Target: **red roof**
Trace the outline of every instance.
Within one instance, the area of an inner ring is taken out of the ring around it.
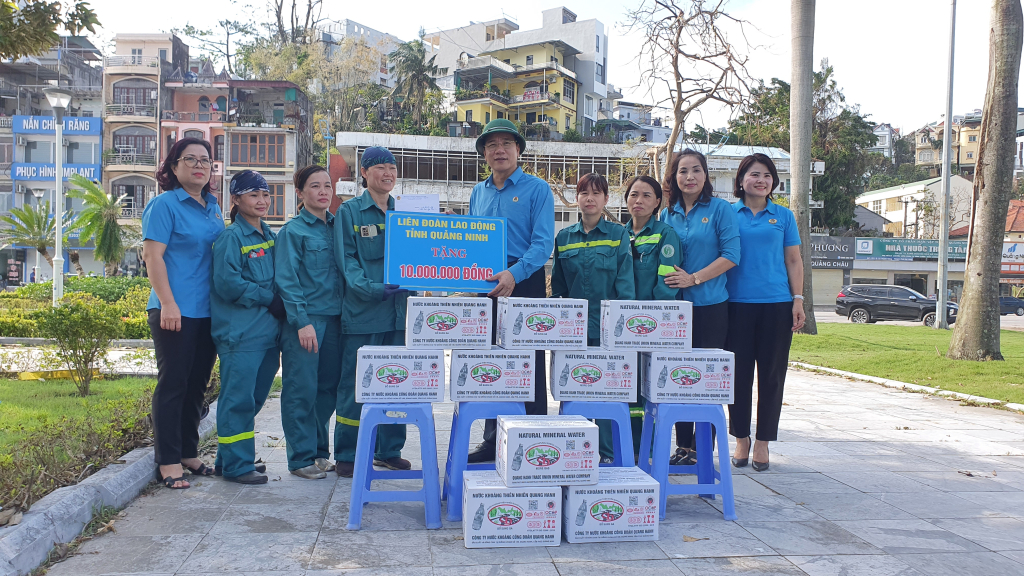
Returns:
[[[1005,232],[1024,232],[1024,201],[1020,200],[1011,200],[1008,211],[1005,228]]]
[[[969,225],[954,229],[949,231],[949,238],[964,238],[968,237],[969,233]]]

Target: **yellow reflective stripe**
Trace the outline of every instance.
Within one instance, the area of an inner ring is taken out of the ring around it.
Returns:
[[[581,242],[557,247],[559,252],[561,252],[572,249],[593,247],[600,246],[608,246],[615,247],[621,244],[621,240],[596,240],[598,241]]]
[[[630,410],[630,417],[643,417],[645,414],[645,407],[630,407],[629,412]]]
[[[253,430],[248,432],[245,432],[231,436],[223,437],[218,436],[218,442],[221,444],[228,444],[248,439],[254,439],[254,434]]]
[[[661,238],[661,234],[654,234],[652,235],[644,236],[636,238],[635,245],[650,244],[656,244],[660,242]]]
[[[268,249],[274,246],[275,242],[274,240],[270,240],[265,242],[258,244],[246,246],[241,246],[241,253],[246,254],[251,251],[255,250],[264,249]]]
[[[359,420],[357,420],[346,418],[340,416],[336,416],[336,421],[339,423],[351,426],[355,426],[358,427],[360,423]]]
[[[385,224],[383,223],[379,223],[375,225],[381,230],[385,230]],[[359,233],[360,231],[360,225],[356,225],[354,224],[353,226],[354,232]],[[374,224],[369,224],[372,225]]]
[[[658,276],[666,276],[671,273],[675,271],[674,267],[672,266],[659,265],[658,270]]]

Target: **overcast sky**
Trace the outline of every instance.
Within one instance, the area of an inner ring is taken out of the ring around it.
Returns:
[[[817,3],[814,59],[829,58],[849,104],[858,104],[873,122],[888,122],[908,132],[943,116],[945,100],[949,2],[942,0],[827,0]],[[507,6],[504,13],[497,2],[430,2],[419,0],[360,2],[325,0],[323,16],[334,20],[349,19],[407,40],[415,39],[421,26],[430,32],[506,16],[517,22],[521,31],[541,27],[541,10],[558,6],[557,0],[520,0]],[[266,0],[249,0],[255,10],[243,10],[225,0],[178,0],[168,3],[147,3],[144,10],[136,0],[91,0],[104,26],[100,37],[108,39],[118,32],[160,32],[190,23],[203,27],[215,26],[220,18],[258,20]],[[957,16],[954,103],[955,116],[982,107],[988,64],[989,1],[959,0]],[[751,41],[762,47],[751,52],[749,69],[753,77],[768,81],[774,76],[788,81],[790,74],[790,0],[729,0],[726,8],[735,16],[746,19],[759,29],[751,35]],[[625,7],[632,0],[570,0],[564,5],[578,15],[578,20],[595,18],[606,24],[609,35],[609,79],[632,101],[654,101],[639,83],[638,37],[624,33]],[[725,126],[729,112],[710,107],[702,111],[706,126]],[[688,129],[701,118],[690,120]]]

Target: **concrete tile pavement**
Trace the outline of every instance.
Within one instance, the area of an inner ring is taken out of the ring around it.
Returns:
[[[707,501],[694,496],[671,496],[658,543],[568,544],[550,548],[467,550],[462,543],[461,523],[444,522],[443,530],[424,530],[422,505],[407,503],[371,504],[365,509],[362,532],[346,532],[350,479],[330,478],[309,482],[288,474],[278,400],[271,400],[257,421],[257,454],[267,462],[271,483],[245,487],[210,478],[199,479],[188,491],[158,490],[133,502],[115,524],[117,531],[84,543],[76,555],[50,569],[51,576],[229,574],[259,576],[422,576],[500,574],[539,576],[608,574],[677,575],[941,576],[945,574],[1024,574],[1024,416],[807,372],[790,372],[779,442],[771,444],[771,470],[733,469],[739,521],[723,521],[720,500]],[[453,404],[435,404],[439,462],[444,463]],[[410,427],[405,456],[419,463],[419,433]],[[419,481],[390,483],[414,490]],[[690,483],[689,477],[676,477],[673,482]]]

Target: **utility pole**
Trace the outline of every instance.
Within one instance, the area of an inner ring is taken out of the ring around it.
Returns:
[[[947,305],[949,222],[949,206],[951,201],[950,180],[951,176],[949,171],[951,146],[945,144],[950,144],[952,117],[953,81],[954,73],[954,52],[956,9],[956,0],[950,0],[950,9],[946,114],[944,125],[943,167],[941,189],[941,197],[939,209],[939,245],[936,298],[936,320],[934,324],[935,329],[948,329],[946,313]],[[958,146],[958,171],[959,169],[959,144]]]
[[[812,104],[813,92],[813,47],[816,0],[791,0],[791,55],[790,146],[792,183],[791,208],[794,213],[802,245],[804,310],[806,314],[806,322],[802,332],[810,334],[817,334],[813,303],[811,246],[810,235],[811,150],[813,114]]]

